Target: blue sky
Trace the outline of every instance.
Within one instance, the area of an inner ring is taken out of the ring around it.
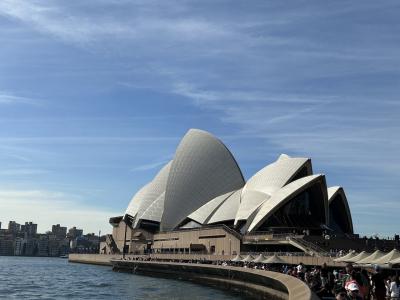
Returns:
[[[392,235],[399,229],[400,113],[400,5],[398,1],[236,1],[118,1],[114,0],[78,1],[23,1],[1,0],[0,7],[0,219],[4,225],[11,219],[37,222],[42,233],[53,224],[76,225],[90,231],[111,232],[108,217],[122,214],[134,192],[152,178],[164,163],[171,159],[178,142],[189,128],[199,128],[209,131],[224,141],[236,158],[246,178],[277,158],[280,153],[312,158],[314,171],[326,174],[329,186],[343,185],[350,203],[356,231],[362,234]]]

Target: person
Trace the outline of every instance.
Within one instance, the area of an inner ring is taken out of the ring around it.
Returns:
[[[398,276],[392,276],[389,287],[390,297],[390,299],[394,299],[399,300],[400,298],[400,282]]]
[[[345,286],[346,290],[348,290],[348,286],[352,283],[356,284],[358,287],[358,292],[361,297],[364,297],[364,289],[363,282],[361,278],[361,273],[357,272],[354,270],[353,269],[350,275],[350,278],[347,282],[346,280]]]
[[[386,294],[386,288],[383,275],[382,274],[380,271],[380,270],[379,266],[376,266],[375,269],[375,274],[373,274],[371,278],[373,289],[373,294],[376,300],[385,300]]]
[[[328,279],[329,271],[326,263],[325,262],[320,270],[320,272],[321,282],[323,286],[328,283]]]
[[[298,278],[304,281],[304,266],[302,262],[301,261],[297,267],[296,266],[297,272],[297,274]]]
[[[357,274],[355,270],[353,270],[350,275],[350,278],[345,282],[345,286],[344,286],[347,292],[348,290],[349,292],[349,287],[351,284],[355,284],[357,287],[359,292],[360,288],[360,285],[358,281],[357,280]]]
[[[370,281],[368,273],[366,269],[362,269],[361,272],[361,278],[363,283],[361,287],[361,291],[364,296],[365,299],[370,299],[370,292],[371,288]]]
[[[349,300],[349,298],[346,291],[343,287],[338,288],[340,289],[335,290],[335,299],[338,300]]]
[[[348,285],[347,292],[348,290],[347,294],[349,298],[349,299],[356,300],[363,300],[363,298],[360,294],[359,292],[359,288],[358,284],[357,284],[353,282]]]
[[[353,265],[351,263],[347,263],[345,267],[345,269],[346,273],[343,276],[341,280],[343,288],[344,287],[345,287],[346,282],[350,280],[351,278],[351,274],[354,269],[353,270]]]

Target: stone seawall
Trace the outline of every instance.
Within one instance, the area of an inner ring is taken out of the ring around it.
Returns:
[[[201,264],[162,262],[129,261],[117,259],[111,261],[113,265],[113,270],[138,274],[168,278],[180,279],[213,286],[233,291],[257,299],[280,300],[314,300],[319,299],[316,295],[312,293],[308,286],[300,280],[291,276],[275,272],[249,269],[238,267],[209,265]]]
[[[111,259],[116,259],[120,257],[120,255],[114,255],[94,254],[69,254],[68,258],[69,262],[80,263],[88,264],[103,265],[112,266]]]
[[[294,277],[279,273],[260,270],[256,270],[239,267],[201,264],[166,262],[144,261],[137,261],[132,259],[142,256],[135,256],[127,255],[127,260],[121,260],[121,255],[81,254],[69,254],[69,262],[111,266],[116,271],[135,273],[145,275],[186,280],[209,285],[246,294],[252,296],[252,298],[273,300],[277,299],[300,300],[315,300],[320,298],[313,294],[306,284]],[[177,259],[177,257],[167,257],[162,254],[162,259]],[[221,261],[230,257],[218,257]],[[198,256],[189,258],[191,259],[200,258]],[[190,257],[186,256],[183,258],[187,259]]]

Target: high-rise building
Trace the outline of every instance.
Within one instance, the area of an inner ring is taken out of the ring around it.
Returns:
[[[16,238],[15,241],[14,251],[14,255],[19,256],[26,254],[24,253],[25,248],[24,250],[26,244],[26,240],[23,238]]]
[[[57,224],[52,226],[52,232],[56,237],[57,239],[61,240],[66,238],[67,231],[67,227],[63,227],[59,225],[61,224]]]
[[[0,256],[3,256],[14,255],[14,235],[7,230],[0,230]]]
[[[14,221],[9,221],[8,228],[8,230],[9,232],[14,234],[18,233],[21,229],[21,225],[17,223]]]
[[[37,242],[38,244],[38,250],[37,255],[40,256],[49,256],[49,239],[47,234],[42,234],[44,235],[40,235]]]
[[[32,237],[37,234],[37,224],[35,224],[32,222],[25,222],[25,225],[21,225],[21,232],[24,233],[25,237],[27,238]]]
[[[74,240],[75,239],[82,236],[83,234],[83,230],[81,229],[77,229],[74,225],[74,227],[69,229],[68,233],[68,237],[70,240]]]

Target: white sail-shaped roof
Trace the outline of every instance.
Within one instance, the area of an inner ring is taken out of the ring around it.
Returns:
[[[161,222],[162,215],[163,213],[165,196],[165,192],[163,192],[156,200],[152,202],[148,208],[136,219],[135,226],[137,225],[140,220],[147,220],[155,222]]]
[[[233,191],[219,196],[213,199],[202,206],[194,212],[187,217],[195,221],[200,224],[204,224],[207,220],[213,213],[229,196],[233,194]]]
[[[333,225],[335,223],[341,223],[338,225],[343,232],[348,233],[353,233],[353,225],[352,218],[350,210],[348,203],[347,198],[342,187],[338,186],[328,187],[328,199],[330,214],[331,215],[330,220],[330,225]],[[335,220],[335,218],[339,218],[341,220]]]
[[[309,158],[291,158],[287,156],[283,159],[279,159],[273,163],[268,165],[259,171],[253,176],[249,179],[246,185],[245,190],[255,190],[263,192],[267,194],[271,194],[278,189],[284,186],[296,175],[298,171],[304,167],[308,168],[307,169],[307,175],[311,175],[312,172],[311,167],[311,162]]]
[[[137,215],[135,223],[135,227],[137,225],[143,214],[150,206],[154,202],[165,192],[168,178],[172,161],[168,162],[158,173],[152,181],[149,186],[145,193],[142,197],[137,211]]]
[[[211,200],[218,196],[243,187],[244,181],[242,174],[233,156],[222,142],[207,132],[195,129],[191,129],[183,138],[178,147],[171,167],[166,190],[163,216],[161,222],[161,230],[170,230],[176,228],[190,214]]]
[[[241,197],[241,201],[235,220],[235,225],[241,220],[247,220],[254,211],[277,191],[295,178],[298,173],[304,170],[304,176],[311,175],[312,173],[311,160],[307,158],[292,158],[287,155],[283,154],[275,162],[263,168],[252,177],[248,181],[243,189]]]
[[[214,213],[208,221],[207,224],[220,223],[222,222],[233,221],[235,218],[236,213],[240,203],[240,198],[241,190],[237,190],[222,203]]]
[[[324,213],[327,220],[328,216],[328,207],[326,191],[326,186],[325,179],[324,175],[318,174],[320,175],[313,175],[301,178],[297,180],[290,183],[281,189],[274,193],[272,197],[263,203],[261,207],[254,218],[248,229],[249,232],[258,228],[265,220],[286,203],[295,196],[299,194],[306,189],[319,181],[323,184],[324,188],[322,192],[325,192],[324,198],[319,200],[324,202],[323,205],[325,209]]]
[[[139,209],[140,205],[141,204],[143,199],[148,192],[151,187],[151,183],[149,183],[144,186],[134,195],[129,204],[125,212],[125,214],[130,216],[133,218],[135,218]]]

